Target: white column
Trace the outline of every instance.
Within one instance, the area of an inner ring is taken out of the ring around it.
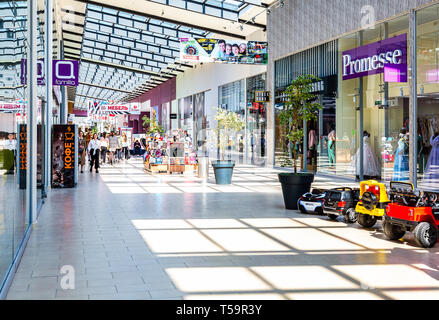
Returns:
[[[46,86],[46,99],[45,126],[44,134],[45,136],[45,164],[45,179],[44,183],[46,194],[50,186],[51,176],[51,136],[52,120],[53,98],[52,72],[53,50],[53,11],[52,13],[53,8],[52,4],[53,0],[46,0],[45,38],[45,64]]]
[[[30,217],[30,222],[35,224],[37,215],[37,178],[37,117],[38,102],[37,93],[37,10],[37,0],[28,0],[28,12],[27,27],[28,31],[27,44],[28,44],[27,51],[27,102],[28,100],[27,109],[27,175],[26,179],[27,183],[26,196],[26,209],[27,217]]]

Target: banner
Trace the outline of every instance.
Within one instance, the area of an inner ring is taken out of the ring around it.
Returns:
[[[246,42],[230,40],[199,38],[180,38],[180,61],[191,62],[201,62],[205,63],[212,62],[234,63],[243,64],[267,64],[268,62],[267,42],[262,42],[252,41]]]
[[[24,104],[10,103],[0,103],[0,112],[14,112],[18,113],[23,110],[25,110],[25,106]]]
[[[76,142],[75,125],[53,125],[52,150],[52,188],[75,188],[75,164]]]
[[[112,115],[129,114],[133,114],[140,115],[140,105],[136,103],[126,104],[121,105],[101,103],[92,101],[88,101],[88,107],[89,115],[98,114],[108,114]]]
[[[343,52],[342,62],[343,72],[343,80],[353,79],[365,76],[384,73],[384,82],[408,82],[408,65],[407,34],[398,36],[380,41]]]

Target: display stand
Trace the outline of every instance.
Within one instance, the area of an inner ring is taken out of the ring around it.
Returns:
[[[172,174],[174,173],[192,176],[198,172],[198,166],[195,153],[191,145],[190,141],[177,141],[168,144],[168,141],[158,140],[153,140],[147,141],[148,148],[148,152],[145,157],[144,166],[145,171],[152,174]],[[166,144],[166,149],[164,145],[164,144]]]

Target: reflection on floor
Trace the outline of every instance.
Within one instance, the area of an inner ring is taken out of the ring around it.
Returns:
[[[7,299],[436,299],[439,295],[439,247],[429,250],[416,247],[410,234],[402,241],[386,241],[379,225],[368,231],[354,225],[346,225],[342,219],[333,223],[323,216],[304,215],[284,209],[282,195],[277,181],[276,170],[241,166],[235,172],[233,185],[223,187],[214,185],[212,175],[206,183],[197,178],[178,175],[168,176],[152,176],[142,172],[142,162],[133,159],[130,163],[104,167],[99,174],[87,172],[81,175],[78,187],[74,190],[54,190],[43,209],[40,220],[32,235]],[[63,290],[61,285],[65,276],[60,273],[60,267],[72,265],[75,271],[75,290]],[[318,180],[315,185],[336,186],[339,181]]]

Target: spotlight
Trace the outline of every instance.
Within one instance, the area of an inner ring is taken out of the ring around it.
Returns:
[[[241,26],[239,27],[240,31],[243,31],[243,25],[239,25]]]
[[[252,24],[255,24],[255,18],[254,16],[251,20]]]
[[[267,9],[267,15],[270,15],[271,13],[271,9]]]
[[[281,8],[284,7],[284,0],[280,0],[280,6]]]
[[[161,16],[165,15],[164,14],[164,10],[162,10]]]

